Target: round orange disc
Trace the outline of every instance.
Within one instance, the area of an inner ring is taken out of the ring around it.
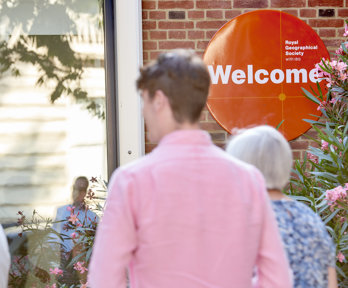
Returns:
[[[308,130],[311,126],[302,119],[317,119],[309,114],[320,115],[316,104],[309,100],[303,95],[301,87],[310,91],[310,87],[317,91],[316,83],[317,79],[314,67],[322,58],[329,59],[329,54],[324,44],[317,34],[306,23],[291,15],[280,11],[266,10],[259,10],[243,14],[226,23],[214,36],[210,42],[204,54],[204,61],[208,66],[212,81],[210,93],[207,105],[211,114],[224,129],[229,132],[234,128],[244,128],[263,124],[267,124],[275,127],[283,121],[280,130],[289,141],[296,138]],[[320,84],[324,94],[327,88],[323,80]]]

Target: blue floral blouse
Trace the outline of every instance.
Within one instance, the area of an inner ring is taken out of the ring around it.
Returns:
[[[328,266],[335,267],[335,247],[324,225],[319,216],[314,213],[311,209],[304,204],[296,201],[282,200],[274,200],[272,204],[276,217],[281,235],[294,276],[294,288],[328,288]]]

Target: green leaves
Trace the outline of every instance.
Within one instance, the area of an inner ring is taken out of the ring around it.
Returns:
[[[346,258],[343,262],[337,261],[336,265],[336,269],[338,273],[339,287],[348,287],[348,221],[348,195],[344,199],[344,196],[329,198],[331,202],[327,202],[326,198],[338,191],[344,191],[348,194],[348,189],[344,186],[348,184],[348,85],[345,77],[347,77],[347,69],[342,69],[337,66],[337,63],[341,62],[348,63],[348,53],[345,42],[341,46],[342,53],[335,58],[337,59],[331,62],[323,60],[317,65],[322,71],[326,81],[330,84],[325,98],[317,82],[317,92],[311,88],[310,91],[302,88],[303,94],[310,100],[318,105],[322,114],[321,118],[310,115],[313,119],[304,119],[305,122],[310,123],[313,129],[317,132],[317,137],[309,137],[313,142],[313,146],[308,147],[307,152],[310,156],[305,155],[302,160],[296,159],[290,183],[289,197],[302,202],[311,207],[321,218],[325,224],[328,231],[336,245],[337,253],[342,253]]]
[[[314,96],[308,91],[304,88],[301,88],[304,93],[305,96],[312,101],[317,104],[318,104],[319,106],[321,101],[317,98]]]

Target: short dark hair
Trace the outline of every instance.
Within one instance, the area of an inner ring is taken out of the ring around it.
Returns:
[[[177,49],[169,52],[160,54],[157,59],[140,69],[140,75],[136,83],[138,89],[148,91],[151,100],[157,90],[161,90],[168,98],[176,121],[180,123],[187,121],[193,123],[199,120],[200,115],[206,103],[209,91],[210,83],[210,76],[206,66],[201,58],[191,50],[181,49]]]
[[[89,181],[87,177],[83,176],[80,176],[76,178],[73,185],[72,197],[74,202],[78,198],[81,193],[86,193],[89,185]]]

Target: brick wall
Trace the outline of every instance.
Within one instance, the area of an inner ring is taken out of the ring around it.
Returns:
[[[227,1],[221,0],[189,1],[151,0],[142,0],[143,31],[143,55],[144,63],[156,58],[163,51],[176,48],[193,48],[198,54],[202,55],[210,39],[221,26],[234,17],[249,11],[260,9],[272,9],[284,11],[297,17],[304,21],[314,29],[324,42],[330,53],[334,52],[343,39],[344,25],[344,19],[348,17],[348,0],[233,0]],[[230,134],[220,127],[205,108],[200,121],[201,127],[210,133],[215,144],[223,148]],[[302,158],[310,142],[304,135],[290,142],[295,159]],[[155,145],[146,141],[146,152],[151,151]],[[309,136],[315,136],[314,131],[308,131]]]

